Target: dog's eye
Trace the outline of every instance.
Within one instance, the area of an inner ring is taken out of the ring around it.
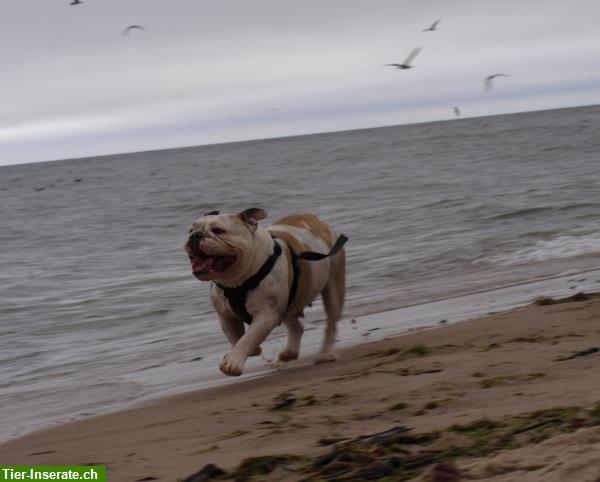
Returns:
[[[216,235],[218,235],[217,236],[225,233],[225,231],[219,228],[215,228],[217,227],[213,228],[212,227],[211,232]]]

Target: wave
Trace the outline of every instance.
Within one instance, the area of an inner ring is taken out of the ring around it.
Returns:
[[[496,215],[488,219],[493,220],[501,220],[517,218],[549,212],[564,212],[578,209],[591,208],[599,209],[600,203],[577,203],[579,204],[574,204],[559,206],[544,206],[520,209]]]
[[[561,259],[593,254],[600,253],[600,233],[594,233],[578,236],[562,236],[548,240],[542,240],[538,241],[532,246],[520,249],[510,253],[497,254],[480,258],[475,263],[486,262],[503,266],[519,264],[540,262],[553,259]]]

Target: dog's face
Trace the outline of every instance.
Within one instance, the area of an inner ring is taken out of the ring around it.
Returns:
[[[199,218],[191,225],[184,248],[190,259],[193,274],[200,280],[208,281],[223,277],[227,277],[230,272],[235,272],[236,268],[249,256],[254,244],[254,234],[257,228],[258,221],[266,217],[266,213],[263,209],[251,208],[237,214],[220,214],[216,211],[210,212]]]

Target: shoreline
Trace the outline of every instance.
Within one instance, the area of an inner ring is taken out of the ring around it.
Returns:
[[[570,272],[552,276],[545,276],[524,282],[517,282],[476,291],[466,294],[451,295],[430,300],[358,315],[351,319],[345,318],[338,324],[338,348],[347,348],[391,337],[401,336],[417,330],[437,328],[442,320],[446,325],[491,313],[510,310],[526,304],[541,296],[563,297],[578,291],[597,291],[600,287],[600,268],[591,268],[587,270]],[[310,357],[316,353],[320,345],[322,328],[320,320],[310,320],[305,324],[306,330],[302,345],[301,356],[299,360],[287,365],[274,362],[275,355],[280,348],[283,332],[273,333],[263,345],[264,351],[271,357],[249,358],[243,378],[222,376],[217,367],[219,356],[212,357],[215,370],[211,373],[202,373],[192,388],[178,388],[147,395],[107,411],[102,411],[48,424],[16,435],[0,439],[1,444],[44,430],[55,428],[70,423],[161,403],[165,400],[190,393],[251,381],[268,376],[281,368],[286,369],[311,365]],[[576,280],[578,286],[572,286]]]
[[[590,299],[539,306],[535,304],[422,330],[342,348],[339,362],[313,367],[304,356],[299,364],[255,378],[206,389],[175,394],[146,405],[52,427],[0,444],[1,458],[14,465],[105,464],[112,480],[182,480],[211,462],[228,471],[237,470],[244,458],[286,454],[313,460],[332,449],[320,442],[337,439],[337,445],[400,425],[419,433],[445,433],[451,425],[464,425],[482,419],[499,421],[529,413],[561,407],[578,407],[584,413],[600,400],[600,385],[592,382],[600,364],[600,354],[590,349],[600,345],[597,323],[600,319],[600,297],[596,295]],[[286,468],[258,480],[296,480]],[[458,469],[470,473],[485,462],[457,460]],[[516,450],[533,449],[533,441]],[[532,480],[529,474],[513,480]],[[581,430],[596,430],[595,424]],[[498,457],[493,452],[485,457]]]

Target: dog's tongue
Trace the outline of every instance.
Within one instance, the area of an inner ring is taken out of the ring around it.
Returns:
[[[229,256],[213,256],[204,255],[200,256],[192,257],[191,264],[192,272],[196,275],[207,274],[221,271],[225,269],[235,261],[235,257]]]
[[[195,257],[192,261],[192,272],[198,272],[203,271],[210,267],[212,265],[213,259],[212,257]]]

